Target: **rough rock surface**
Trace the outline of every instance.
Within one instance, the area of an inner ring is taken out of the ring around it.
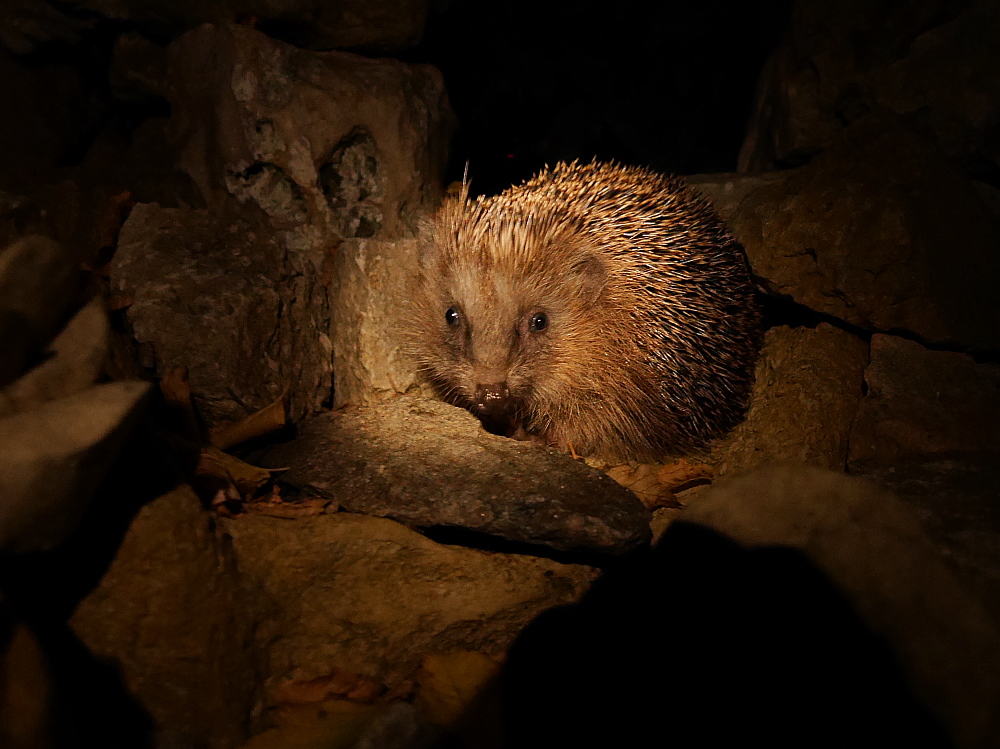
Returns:
[[[3,355],[0,359],[0,387],[5,386],[22,375],[29,363],[42,353],[72,310],[78,283],[78,273],[74,267],[72,256],[62,245],[46,237],[33,235],[21,239],[0,251],[0,338],[4,343]]]
[[[884,468],[870,468],[863,475],[889,488],[912,508],[946,560],[961,575],[1000,627],[1000,508],[1000,467],[995,457],[990,459],[953,458],[904,463]]]
[[[252,201],[290,233],[288,245],[300,247],[320,265],[326,250],[343,239],[357,237],[393,238],[413,229],[421,214],[440,199],[442,175],[452,118],[440,74],[430,66],[364,58],[350,53],[305,51],[277,41],[247,27],[206,25],[182,35],[169,49],[167,87],[173,110],[171,129],[178,146],[182,166],[197,183],[209,205],[217,207],[234,196],[242,202]]]
[[[917,519],[888,491],[864,479],[846,477],[818,468],[786,464],[774,466],[723,482],[698,497],[685,514],[685,520],[703,524],[752,547],[778,545],[801,549],[833,580],[873,630],[883,634],[897,654],[919,697],[948,724],[961,747],[995,747],[1000,731],[1000,631],[983,608],[960,583],[924,533]]]
[[[757,366],[754,392],[746,419],[729,435],[713,446],[710,455],[718,475],[738,474],[777,460],[791,460],[844,471],[848,452],[848,438],[857,406],[862,396],[863,373],[868,357],[867,346],[863,340],[824,322],[813,329],[780,327],[768,330]]]
[[[297,439],[273,449],[263,458],[263,465],[289,468],[282,480],[333,498],[347,510],[396,519],[411,526],[467,529],[519,542],[543,544],[562,550],[583,550],[620,553],[649,542],[649,514],[636,497],[611,479],[562,453],[487,433],[470,413],[438,401],[402,396],[387,403],[323,414],[304,425]]]
[[[1000,367],[993,364],[977,364],[965,354],[927,350],[914,342],[890,336],[875,335],[872,340],[871,362],[864,374],[869,390],[859,407],[851,437],[849,471],[870,477],[888,486],[915,509],[930,534],[953,565],[965,574],[1000,623],[1000,410]]]
[[[994,53],[1000,41],[1000,8],[988,0],[965,3],[935,0],[918,3],[887,3],[876,7],[862,0],[838,0],[826,3],[801,0],[795,3],[791,26],[784,43],[772,56],[761,75],[755,111],[740,157],[740,171],[754,171],[795,164],[832,144],[845,126],[873,109],[884,108],[903,116],[932,136],[954,161],[969,163],[987,159],[1000,164],[1000,152],[991,133],[1000,123],[1000,58]]]
[[[335,408],[346,404],[359,405],[379,400],[387,394],[406,392],[416,381],[416,368],[405,352],[406,341],[403,324],[410,312],[407,301],[414,297],[416,264],[416,240],[402,239],[395,242],[356,239],[346,241],[340,246],[334,260],[334,279],[331,292],[331,304]]]
[[[98,385],[0,420],[0,552],[7,554],[50,549],[68,536],[83,514],[93,494],[131,432],[144,408],[148,385],[144,382],[121,382]]]
[[[925,459],[944,459],[967,455],[993,454],[995,461],[1000,451],[1000,365],[977,365],[972,357],[964,354],[929,350],[914,342],[893,336],[874,335],[871,344],[871,362],[865,371],[868,393],[860,405],[851,438],[850,467],[855,472]]]
[[[973,349],[1000,350],[1000,309],[995,302],[995,289],[1000,282],[1000,256],[994,251],[1000,240],[999,226],[972,183],[954,171],[934,145],[890,117],[872,115],[858,120],[806,166],[767,178],[760,188],[749,192],[736,207],[719,189],[717,208],[745,247],[755,276],[771,292],[855,325],[882,332],[905,330],[930,343],[946,343]]]
[[[686,182],[710,201],[717,211],[726,221],[730,222],[745,198],[758,190],[772,184],[781,184],[787,177],[789,170],[784,171],[764,172],[750,174],[732,173],[704,174],[692,175],[685,177]]]
[[[75,315],[49,346],[47,350],[48,358],[23,376],[0,391],[0,418],[5,416],[37,406],[48,401],[71,395],[90,386],[97,380],[108,352],[109,323],[103,300],[96,296]]]
[[[253,19],[256,26],[268,33],[300,46],[315,49],[352,48],[380,54],[397,54],[417,44],[421,38],[427,11],[427,0],[299,0],[137,0],[69,0],[69,4],[115,19],[128,21],[149,33],[154,38],[172,36],[205,23],[220,23]]]
[[[161,375],[180,365],[188,367],[193,396],[208,424],[239,419],[275,401],[283,392],[289,395],[291,416],[297,419],[319,408],[330,395],[331,352],[326,295],[311,264],[286,250],[266,222],[254,224],[246,220],[218,221],[205,210],[169,209],[153,204],[136,205],[122,230],[111,273],[113,290],[134,299],[127,313],[137,341],[154,349],[157,370]]]
[[[292,520],[247,515],[223,522],[232,537],[241,575],[267,613],[256,629],[259,646],[268,652],[267,683],[272,689],[286,679],[313,679],[339,670],[373,677],[389,685],[413,672],[427,653],[464,649],[502,653],[523,626],[544,609],[575,600],[595,576],[591,568],[517,555],[495,554],[438,544],[393,521],[343,513]]]
[[[260,679],[252,635],[253,618],[248,615],[237,580],[231,551],[213,528],[213,519],[190,489],[183,486],[144,507],[131,526],[112,565],[98,587],[80,603],[69,624],[92,652],[120,664],[126,683],[154,717],[163,746],[209,746],[220,749],[238,746],[246,739],[249,720]]]

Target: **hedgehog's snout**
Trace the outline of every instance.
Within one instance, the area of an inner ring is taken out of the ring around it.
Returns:
[[[488,431],[503,434],[509,430],[513,414],[513,402],[510,390],[506,382],[500,382],[491,384],[480,384],[476,386],[472,401],[471,411],[481,420]]]
[[[511,394],[506,382],[501,382],[494,384],[480,384],[476,386],[473,401],[473,411],[480,417],[501,418],[508,414],[511,403]]]

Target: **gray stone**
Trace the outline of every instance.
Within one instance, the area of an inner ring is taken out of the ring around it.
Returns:
[[[96,297],[73,317],[67,325],[52,342],[47,351],[49,358],[17,380],[0,391],[0,418],[36,407],[46,402],[74,394],[90,386],[97,380],[108,353],[109,324],[103,299]]]
[[[338,513],[291,520],[246,514],[222,523],[231,536],[242,578],[266,613],[256,628],[257,640],[270,657],[265,672],[267,689],[274,690],[286,679],[309,680],[340,671],[368,676],[390,687],[415,671],[427,654],[465,648],[495,654],[504,652],[524,625],[547,608],[577,600],[595,576],[593,569],[519,555],[493,554],[460,547],[440,545],[393,521],[346,513]]]
[[[91,27],[89,22],[67,16],[43,0],[6,0],[0,7],[0,43],[13,53],[20,55],[30,54],[41,44],[52,42],[79,42],[81,32]]]
[[[155,44],[136,32],[127,32],[120,35],[115,41],[112,63],[108,73],[108,78],[116,97],[120,99],[141,101],[164,95],[166,88],[167,54],[164,48]]]
[[[871,468],[862,475],[888,487],[912,508],[948,563],[957,571],[1000,626],[1000,461],[966,456],[962,458],[928,459],[917,462],[902,462],[889,467]]]
[[[873,630],[882,634],[895,652],[917,695],[949,726],[960,747],[995,747],[1000,731],[1000,634],[990,616],[953,574],[924,533],[918,520],[890,492],[864,479],[847,477],[818,468],[786,464],[774,466],[720,483],[698,497],[685,512],[685,519],[711,527],[748,546],[786,546],[800,549],[828,575]]]
[[[787,177],[787,171],[763,172],[751,174],[728,173],[690,175],[684,178],[686,182],[710,201],[720,215],[729,222],[745,198],[764,187],[773,184],[781,184]]]
[[[59,244],[46,237],[34,235],[20,239],[0,252],[0,338],[4,343],[3,354],[0,358],[0,387],[7,385],[22,375],[31,360],[43,352],[73,307],[74,292],[77,288],[79,271],[74,265],[72,256]]]
[[[288,245],[310,255],[318,268],[342,240],[350,237],[391,239],[413,231],[421,215],[440,200],[442,176],[452,119],[440,73],[431,67],[337,52],[315,53],[278,42],[248,27],[204,25],[179,37],[169,48],[168,95],[173,107],[171,131],[179,149],[181,165],[198,185],[209,205],[217,208],[235,198],[258,206],[289,234]]]
[[[511,540],[551,546],[557,549],[621,553],[650,541],[650,514],[633,494],[605,475],[557,451],[487,433],[470,413],[437,401],[402,396],[386,403],[360,408],[347,408],[315,418],[303,426],[297,439],[270,451],[263,460],[265,466],[290,468],[282,477],[291,484],[333,497],[344,509],[393,518],[411,526],[462,528]]]
[[[114,560],[98,587],[79,604],[69,624],[93,654],[117,662],[128,687],[155,719],[160,745],[223,748],[239,747],[247,738],[251,710],[259,694],[259,658],[252,635],[256,617],[248,606],[237,577],[231,547],[217,533],[213,519],[190,488],[183,486],[143,507],[131,525]]]
[[[179,366],[188,366],[193,398],[208,424],[241,419],[288,393],[291,417],[298,419],[318,409],[330,395],[331,351],[326,294],[311,264],[285,248],[267,222],[253,223],[245,219],[218,221],[207,210],[165,209],[155,204],[136,205],[121,232],[111,272],[113,290],[135,298],[127,313],[137,340],[154,348],[157,370],[161,375]]]
[[[850,468],[852,472],[863,472],[877,468],[886,468],[909,462],[991,454],[996,461],[1000,449],[1000,366],[976,364],[972,357],[964,354],[929,350],[914,342],[892,336],[874,335],[871,344],[871,362],[865,371],[868,392],[859,407],[850,439]]]
[[[768,330],[757,366],[754,389],[746,419],[711,449],[710,458],[719,476],[744,472],[773,461],[791,460],[843,471],[847,461],[849,436],[855,411],[862,396],[862,381],[868,353],[865,341],[825,323],[813,329],[780,327]]]
[[[17,553],[49,549],[65,539],[76,526],[99,483],[117,455],[140,413],[149,385],[143,382],[122,382],[99,385],[0,420],[0,552]]]
[[[341,246],[334,261],[334,280],[331,296],[333,359],[335,389],[334,408],[347,404],[360,405],[380,400],[387,394],[407,391],[416,382],[416,368],[406,353],[404,326],[415,287],[416,257],[416,241],[409,239],[390,242],[357,239],[345,241]]]
[[[872,115],[858,120],[806,166],[785,172],[779,182],[770,182],[747,194],[737,207],[722,201],[717,207],[746,249],[755,276],[769,292],[862,327],[880,332],[907,331],[927,342],[988,350],[1000,350],[1000,307],[995,302],[995,290],[1000,284],[1000,227],[972,184],[954,170],[934,145],[890,117]]]
[[[1000,165],[1000,154],[991,134],[1000,122],[1000,58],[994,53],[1000,41],[1000,8],[989,0],[958,4],[943,0],[875,5],[862,0],[797,0],[784,43],[773,54],[761,73],[755,109],[739,159],[739,171],[755,171],[796,164],[833,144],[844,127],[871,110],[884,109],[899,114],[930,135],[956,163],[987,159]]]

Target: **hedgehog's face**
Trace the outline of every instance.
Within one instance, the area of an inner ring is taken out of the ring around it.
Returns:
[[[577,371],[587,361],[588,339],[597,339],[594,323],[600,319],[600,301],[605,280],[604,266],[594,253],[579,245],[579,238],[560,236],[532,239],[531,253],[510,245],[517,237],[474,236],[465,238],[471,244],[431,247],[424,266],[426,296],[420,310],[422,334],[421,366],[443,397],[474,412],[492,432],[544,435],[551,420],[550,404],[568,402],[566,390],[586,386],[586,375]]]

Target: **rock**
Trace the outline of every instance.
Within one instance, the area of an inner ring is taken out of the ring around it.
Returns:
[[[889,488],[916,513],[928,534],[939,548],[941,553],[993,617],[995,623],[1000,627],[1000,546],[996,543],[1000,534],[1000,468],[995,457],[930,459],[867,470],[863,475]]]
[[[862,396],[862,379],[868,351],[864,341],[825,322],[813,329],[780,327],[768,330],[757,366],[754,390],[746,419],[711,449],[710,455],[718,476],[741,473],[778,460],[793,460],[842,471],[846,466],[849,436],[855,411]]]
[[[992,455],[995,461],[1000,450],[1000,368],[996,365],[977,365],[971,356],[959,353],[928,350],[915,342],[892,336],[874,335],[871,344],[871,362],[864,372],[868,391],[860,405],[850,438],[850,468],[852,472],[863,472],[876,468],[886,468],[913,461],[946,459],[962,456]]]
[[[108,72],[109,81],[116,98],[126,100],[143,101],[163,96],[166,89],[167,54],[164,48],[150,41],[136,31],[120,34],[115,41],[111,66]]]
[[[1000,732],[1000,634],[989,616],[956,578],[925,535],[917,519],[886,490],[864,479],[846,477],[814,467],[779,465],[721,483],[699,496],[686,512],[685,520],[705,525],[751,547],[784,546],[803,550],[833,581],[873,630],[883,635],[896,654],[920,698],[949,726],[960,747],[994,747]]]
[[[49,549],[67,537],[83,514],[93,493],[130,433],[141,411],[149,383],[122,382],[98,385],[31,410],[0,419],[0,553],[15,553]]]
[[[682,521],[672,525],[651,553],[636,556],[607,569],[578,603],[544,613],[524,631],[508,652],[500,682],[502,730],[506,745],[523,749],[556,747],[700,747],[767,746],[772,748],[901,746],[946,749],[956,746],[942,726],[915,697],[894,654],[880,633],[872,629],[816,563],[796,548],[769,545],[751,548],[704,526]],[[807,512],[788,517],[788,522],[812,526]],[[877,579],[877,563],[867,569]]]
[[[564,550],[621,553],[649,542],[649,514],[636,497],[605,475],[557,451],[487,433],[470,413],[437,401],[402,396],[387,403],[323,414],[304,424],[297,439],[271,450],[261,459],[264,466],[289,468],[282,478],[290,484],[334,498],[345,510],[392,518],[416,527],[461,529]]]
[[[382,399],[388,394],[407,391],[416,382],[416,368],[404,350],[404,324],[410,311],[406,301],[415,298],[416,240],[405,239],[394,242],[356,239],[343,242],[334,259],[334,284],[331,292],[333,325],[332,329],[335,409],[345,404],[362,405]]]
[[[972,185],[952,169],[933,145],[890,118],[875,115],[860,119],[806,166],[785,172],[782,179],[750,192],[733,212],[731,204],[722,203],[717,206],[746,249],[755,276],[771,294],[790,297],[803,306],[879,332],[907,331],[927,342],[984,350],[1000,349],[1000,310],[994,301],[994,290],[1000,282],[1000,257],[994,249],[1000,242],[1000,227]]]
[[[4,343],[3,354],[0,358],[0,388],[21,376],[30,361],[42,353],[72,308],[79,281],[79,270],[74,267],[73,258],[61,245],[46,237],[34,235],[20,239],[0,252],[0,338]]]
[[[956,3],[934,0],[916,5],[897,3],[873,8],[870,4],[849,0],[827,3],[799,0],[795,5],[787,40],[777,49],[761,74],[754,114],[739,158],[739,171],[757,171],[798,164],[835,142],[843,128],[870,111],[884,109],[897,113],[930,135],[957,164],[991,160],[996,170],[1000,156],[989,134],[1000,122],[1000,59],[994,52],[1000,41],[1000,12],[993,2]]]
[[[222,522],[233,540],[241,575],[268,613],[256,628],[258,643],[269,655],[265,682],[271,691],[286,679],[308,680],[341,671],[369,676],[389,686],[412,673],[427,653],[464,649],[502,653],[522,627],[542,610],[576,599],[594,577],[593,569],[518,555],[493,554],[460,547],[440,545],[390,520],[343,513],[291,520],[249,514]]]
[[[723,218],[730,221],[745,198],[755,192],[769,185],[782,183],[787,177],[788,171],[764,172],[750,174],[728,173],[692,175],[685,177],[685,181],[698,192],[708,199]]]
[[[865,373],[868,392],[860,404],[851,435],[849,470],[887,485],[914,509],[945,556],[969,581],[1000,624],[1000,548],[995,540],[1000,536],[998,452],[1000,448],[1000,367],[994,364],[978,364],[969,356],[958,353],[928,350],[913,341],[878,334],[872,338],[871,361]]]
[[[131,691],[139,698],[155,719],[159,737],[158,746],[202,746],[220,749],[239,746],[246,739],[251,709],[255,702],[260,677],[252,633],[255,617],[249,612],[236,576],[231,550],[215,531],[213,520],[190,488],[183,486],[145,506],[133,522],[109,570],[97,588],[81,602],[70,621],[71,627],[94,654],[117,662]]]
[[[913,41],[905,56],[875,70],[872,75],[874,98],[878,103],[918,123],[925,130],[931,132],[944,151],[956,160],[990,159],[995,168],[1000,167],[1000,149],[988,136],[1000,123],[1000,57],[995,53],[1000,41],[1000,10],[991,2],[974,2],[952,19],[923,33]]]
[[[52,42],[79,42],[81,32],[91,27],[89,23],[63,14],[43,0],[7,0],[0,8],[0,43],[14,54],[25,55],[32,53],[41,44]]]
[[[332,2],[321,0],[207,0],[179,3],[168,0],[70,0],[78,9],[98,13],[108,18],[127,21],[141,29],[152,38],[172,37],[202,24],[247,21],[270,35],[309,49],[354,49],[371,53],[394,55],[412,47],[420,41],[427,12],[427,0],[339,0]]]
[[[96,296],[91,302],[81,309],[53,341],[47,351],[49,357],[32,370],[0,391],[0,418],[36,407],[46,402],[74,394],[93,384],[98,378],[108,352],[109,325],[104,301]]]
[[[317,409],[330,395],[331,354],[326,296],[310,263],[287,251],[266,223],[254,224],[244,219],[219,222],[207,210],[165,209],[155,204],[136,205],[121,232],[111,272],[113,291],[135,298],[127,313],[137,340],[154,348],[157,370],[161,375],[179,366],[188,366],[193,398],[209,425],[238,420],[288,394],[292,418],[298,419]]]
[[[0,619],[4,634],[0,647],[0,675],[4,688],[0,701],[0,745],[13,749],[31,749],[53,746],[53,723],[55,718],[52,714],[53,693],[51,667],[37,638],[28,626],[9,611],[5,601],[0,598]]]
[[[350,749],[430,749],[442,740],[441,731],[435,731],[433,726],[429,726],[413,705],[405,702],[393,702],[374,718]]]
[[[275,41],[247,27],[205,25],[183,35],[169,47],[168,93],[173,109],[171,128],[183,167],[200,188],[210,206],[219,207],[232,197],[258,206],[293,237],[288,243],[311,255],[318,267],[329,248],[350,237],[390,239],[413,230],[420,215],[440,200],[442,176],[452,119],[440,73],[429,66],[365,58],[342,52],[313,53]]]
[[[35,201],[21,195],[0,191],[0,247],[7,247],[21,237],[34,234],[46,235],[44,216],[42,211]]]

